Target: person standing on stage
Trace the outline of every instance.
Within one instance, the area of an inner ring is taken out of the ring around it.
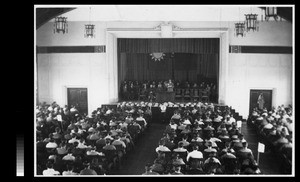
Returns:
[[[167,91],[169,92],[173,92],[174,85],[171,79],[169,79],[169,82],[167,84]]]

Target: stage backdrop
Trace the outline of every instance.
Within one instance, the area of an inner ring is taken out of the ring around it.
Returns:
[[[207,80],[217,82],[219,66],[219,38],[214,38],[188,39],[184,38],[172,39],[130,39],[118,38],[118,56],[119,84],[125,80],[137,80],[141,81],[148,80],[166,80],[170,79],[181,81],[200,82],[198,81]],[[163,60],[159,61],[154,61],[150,55],[150,54],[155,52],[163,52],[165,55]]]

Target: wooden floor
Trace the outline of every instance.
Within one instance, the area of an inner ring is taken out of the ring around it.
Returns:
[[[146,130],[144,134],[136,143],[135,149],[129,153],[124,159],[123,163],[119,169],[113,171],[110,175],[141,175],[144,171],[144,167],[148,162],[152,163],[156,157],[155,149],[158,145],[158,142],[162,135],[165,128],[166,124],[158,123],[152,123],[151,127]],[[280,164],[273,153],[260,153],[259,165],[260,169],[264,175],[275,175],[280,174],[279,169]],[[252,150],[256,160],[257,158],[258,138],[255,129],[247,125],[246,122],[243,122],[242,127],[242,132],[245,138],[249,144],[249,148]]]
[[[145,172],[145,165],[148,163],[153,163],[157,155],[155,151],[155,150],[158,145],[159,139],[162,138],[163,133],[167,124],[161,123],[151,123],[151,125],[136,142],[134,150],[130,151],[126,156],[123,161],[123,165],[118,169],[113,171],[111,175],[140,175]]]

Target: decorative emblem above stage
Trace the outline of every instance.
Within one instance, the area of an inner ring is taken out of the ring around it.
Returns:
[[[165,23],[162,23],[159,25],[155,27],[154,26],[154,30],[160,30],[161,32],[161,37],[164,38],[172,38],[173,36],[173,30],[181,30],[183,29],[179,27],[172,24],[173,23],[167,22],[163,22]]]
[[[155,52],[157,53],[152,53],[149,55],[153,57],[151,58],[155,60],[153,61],[160,61],[164,59],[165,54],[161,52]]]

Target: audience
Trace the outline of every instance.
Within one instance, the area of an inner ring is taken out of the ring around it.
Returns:
[[[62,108],[55,102],[49,105],[45,103],[38,105],[36,109],[37,160],[38,175],[101,175],[108,174],[134,146],[136,141],[151,124],[153,108],[159,108],[160,103],[140,101],[142,102],[120,102],[114,107],[103,106],[92,112],[89,116],[79,113],[75,106],[66,106]],[[145,175],[170,174],[174,175],[181,174],[257,174],[261,173],[252,152],[237,125],[237,121],[233,116],[229,107],[221,109],[213,104],[197,102],[181,103],[173,103],[169,102],[163,104],[167,107],[165,119],[170,122],[166,127],[164,135],[156,149],[157,157],[152,165],[145,165]],[[248,123],[254,125],[262,137],[262,141],[267,145],[265,149],[282,154],[286,166],[291,159],[293,128],[292,110],[291,106],[287,107],[280,106],[269,111],[254,109],[252,115],[249,116]]]
[[[148,106],[144,104],[140,106],[123,103],[125,105],[119,104],[116,108],[104,106],[94,111],[88,116],[79,112],[75,106],[64,106],[62,109],[55,101],[51,104],[41,103],[36,108],[36,113],[37,157],[38,175],[101,175],[108,174],[121,163],[121,158],[134,148],[134,143],[151,124],[152,113]]]
[[[276,108],[274,106],[269,112],[266,108],[262,109],[254,108],[251,114],[248,118],[248,124],[255,127],[260,137],[260,142],[265,144],[265,148],[266,152],[273,152],[277,157],[281,163],[281,172],[285,174],[291,174],[292,157],[293,135],[293,109],[291,105],[286,106],[281,105]]]
[[[173,150],[163,150],[159,151],[158,155],[164,155],[163,160],[167,165],[160,163],[159,174],[169,174],[174,175],[178,174],[183,175],[195,174],[201,175],[242,174],[261,174],[256,162],[254,159],[252,151],[248,148],[248,144],[240,130],[237,126],[237,121],[231,112],[230,108],[226,107],[222,110],[212,104],[194,103],[178,104],[179,107],[175,107],[174,114],[170,116],[169,123],[164,131],[164,137],[159,141],[169,141],[171,137],[175,145]],[[164,148],[161,142],[156,150],[157,152],[159,148]],[[278,143],[284,143],[284,140],[278,138]],[[172,104],[168,104],[168,108],[172,106]],[[154,162],[157,163],[157,158]]]
[[[159,175],[159,173],[152,171],[152,166],[149,162],[145,167],[145,173],[141,174],[144,175]]]

